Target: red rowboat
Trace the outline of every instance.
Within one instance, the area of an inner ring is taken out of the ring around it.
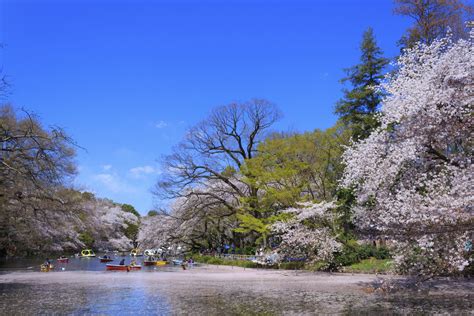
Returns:
[[[68,263],[69,259],[70,258],[59,258],[56,260],[60,263]]]
[[[136,265],[132,266],[126,265],[121,265],[107,264],[106,266],[106,270],[113,271],[126,271],[141,270],[141,265]]]
[[[101,263],[104,263],[113,261],[115,259],[107,258],[99,258]]]

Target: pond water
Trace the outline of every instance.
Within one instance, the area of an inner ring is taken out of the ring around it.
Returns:
[[[66,263],[60,263],[54,258],[50,258],[50,262],[54,265],[54,271],[104,271],[107,263],[101,263],[98,255],[97,257],[85,258],[77,258],[73,256],[68,257],[70,262]],[[40,271],[40,266],[47,258],[18,258],[16,259],[4,259],[0,260],[0,272],[7,272],[31,270],[32,271]],[[171,271],[179,269],[181,267],[172,265],[160,266],[143,266],[144,256],[134,258],[128,256],[108,255],[114,260],[109,264],[118,264],[123,259],[125,259],[125,265],[130,264],[132,259],[136,260],[137,263],[142,265],[142,271],[147,272],[156,270],[165,271]]]
[[[3,262],[0,266],[0,310],[2,315],[51,315],[252,315],[303,315],[326,314],[358,315],[453,314],[473,315],[474,285],[470,280],[455,283],[447,282],[434,284],[420,291],[401,292],[383,295],[373,293],[367,290],[372,283],[377,282],[378,277],[371,275],[334,274],[221,267],[203,265],[186,270],[172,265],[161,267],[143,267],[143,271],[123,272],[105,271],[105,265],[96,258],[84,259],[71,258],[69,264],[58,265],[54,272],[40,273],[38,267],[42,260],[28,259]]]

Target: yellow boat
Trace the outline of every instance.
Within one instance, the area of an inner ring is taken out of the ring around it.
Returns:
[[[41,272],[48,272],[54,269],[54,266],[51,264],[47,265],[49,264],[42,264],[40,267]]]
[[[142,254],[138,248],[135,248],[131,250],[130,255],[130,256],[135,257],[139,256],[143,256],[143,252]]]
[[[97,255],[90,249],[86,249],[82,250],[80,255],[77,257],[84,258],[94,257]]]
[[[156,261],[155,265],[160,266],[166,265],[167,263],[167,261],[159,260],[161,261]]]

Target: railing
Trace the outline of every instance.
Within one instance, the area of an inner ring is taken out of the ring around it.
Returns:
[[[229,260],[235,260],[250,261],[255,260],[259,261],[264,259],[266,257],[264,256],[249,255],[233,254],[216,254],[215,257],[224,259]]]

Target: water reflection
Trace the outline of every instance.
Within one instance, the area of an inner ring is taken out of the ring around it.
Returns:
[[[168,266],[162,267],[144,267],[143,271],[131,272],[113,272],[105,271],[105,264],[101,264],[98,259],[72,259],[64,271],[43,273],[23,269],[30,263],[17,263],[3,266],[3,272],[0,276],[0,309],[5,315],[42,314],[66,314],[78,315],[89,314],[112,315],[270,315],[292,314],[297,315],[330,314],[364,315],[397,314],[468,314],[473,312],[474,297],[468,282],[466,288],[462,287],[440,292],[414,292],[383,295],[368,294],[361,290],[361,285],[353,278],[360,278],[361,282],[369,282],[371,277],[362,276],[311,274],[269,271],[241,270],[227,270],[203,266],[184,271],[179,267]]]

